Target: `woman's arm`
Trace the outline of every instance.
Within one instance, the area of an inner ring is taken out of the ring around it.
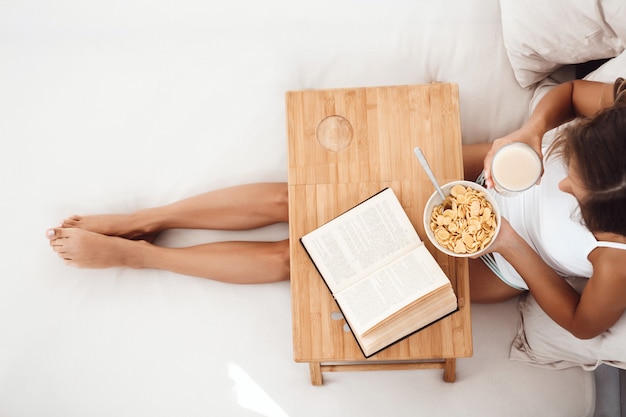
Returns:
[[[541,155],[541,142],[544,134],[548,131],[579,116],[587,117],[595,114],[602,109],[613,105],[613,85],[583,80],[575,80],[558,85],[548,92],[539,102],[529,119],[522,128],[504,137],[495,140],[484,161],[484,168],[486,184],[488,188],[494,187],[490,170],[491,163],[494,155],[499,148],[511,142],[523,142],[529,144]]]
[[[622,315],[626,306],[626,292],[624,284],[619,285],[619,271],[613,271],[605,265],[615,264],[606,260],[592,259],[594,266],[594,273],[584,290],[580,295],[561,277],[552,270],[530,246],[515,232],[503,218],[500,234],[494,243],[494,251],[499,252],[518,272],[522,276],[539,305],[555,322],[578,338],[585,339],[597,336],[612,326]],[[601,257],[604,249],[598,248],[589,256]]]

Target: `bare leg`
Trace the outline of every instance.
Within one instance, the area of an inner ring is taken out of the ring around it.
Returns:
[[[172,228],[216,229],[223,230],[248,230],[275,223],[288,222],[288,199],[286,183],[259,183],[238,186],[212,191],[163,206],[141,210],[131,214],[121,214],[86,216],[73,216],[63,221],[62,228],[79,228],[106,235],[130,238],[140,237],[150,233]]]
[[[208,278],[225,282],[246,284],[274,282],[289,279],[289,240],[274,242],[218,242],[184,248],[166,248],[157,246],[144,241],[136,241],[118,237],[104,235],[77,228],[58,228],[49,230],[50,246],[68,265],[83,268],[106,268],[110,267],[153,268],[166,270],[186,275]]]
[[[183,274],[236,283],[254,283],[279,281],[289,279],[289,240],[278,242],[219,242],[184,248],[166,248],[153,245],[147,242],[130,240],[172,228],[188,228],[234,230],[245,230],[288,221],[288,204],[287,185],[283,183],[258,183],[238,186],[212,191],[163,206],[141,210],[131,214],[122,214],[87,216],[73,216],[65,220],[62,227],[49,231],[50,245],[68,265],[87,268],[127,267],[134,268],[156,268]]]
[[[482,171],[484,166],[483,162],[487,153],[491,149],[492,143],[486,142],[488,143],[480,143],[467,145],[463,145],[463,150],[464,178],[469,181],[474,181]]]
[[[470,296],[472,302],[481,303],[495,303],[507,300],[519,295],[523,292],[508,285],[500,279],[479,259],[469,259]]]

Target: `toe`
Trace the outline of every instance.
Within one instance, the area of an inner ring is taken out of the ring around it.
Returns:
[[[63,238],[67,237],[66,229],[60,227],[57,227],[49,229],[46,232],[46,237],[52,242],[57,240]]]
[[[62,224],[62,227],[77,227],[77,226],[81,219],[81,217],[77,215],[73,215],[64,220]]]
[[[61,227],[62,228],[55,228],[55,238],[59,239],[62,238],[66,238],[73,234],[72,233],[71,230],[73,230],[73,229]]]
[[[49,229],[47,232],[47,236],[50,241],[50,244],[54,246],[59,244],[72,235],[72,231],[77,229],[66,228],[56,227],[58,228]]]
[[[63,237],[63,228],[58,227],[56,228],[48,229],[46,233],[47,237],[52,242]]]

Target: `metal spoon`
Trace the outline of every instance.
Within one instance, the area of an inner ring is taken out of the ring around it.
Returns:
[[[442,200],[445,200],[445,196],[436,179],[423,153],[420,147],[415,147],[414,152],[421,164],[431,181],[435,187],[439,195],[441,196]]]

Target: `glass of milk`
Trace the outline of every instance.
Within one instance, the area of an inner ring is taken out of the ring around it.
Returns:
[[[542,163],[540,158],[534,149],[525,143],[516,142],[504,146],[498,150],[493,159],[491,167],[491,173],[495,190],[502,195],[514,195],[515,193],[523,191],[533,186],[537,181],[541,175]]]

